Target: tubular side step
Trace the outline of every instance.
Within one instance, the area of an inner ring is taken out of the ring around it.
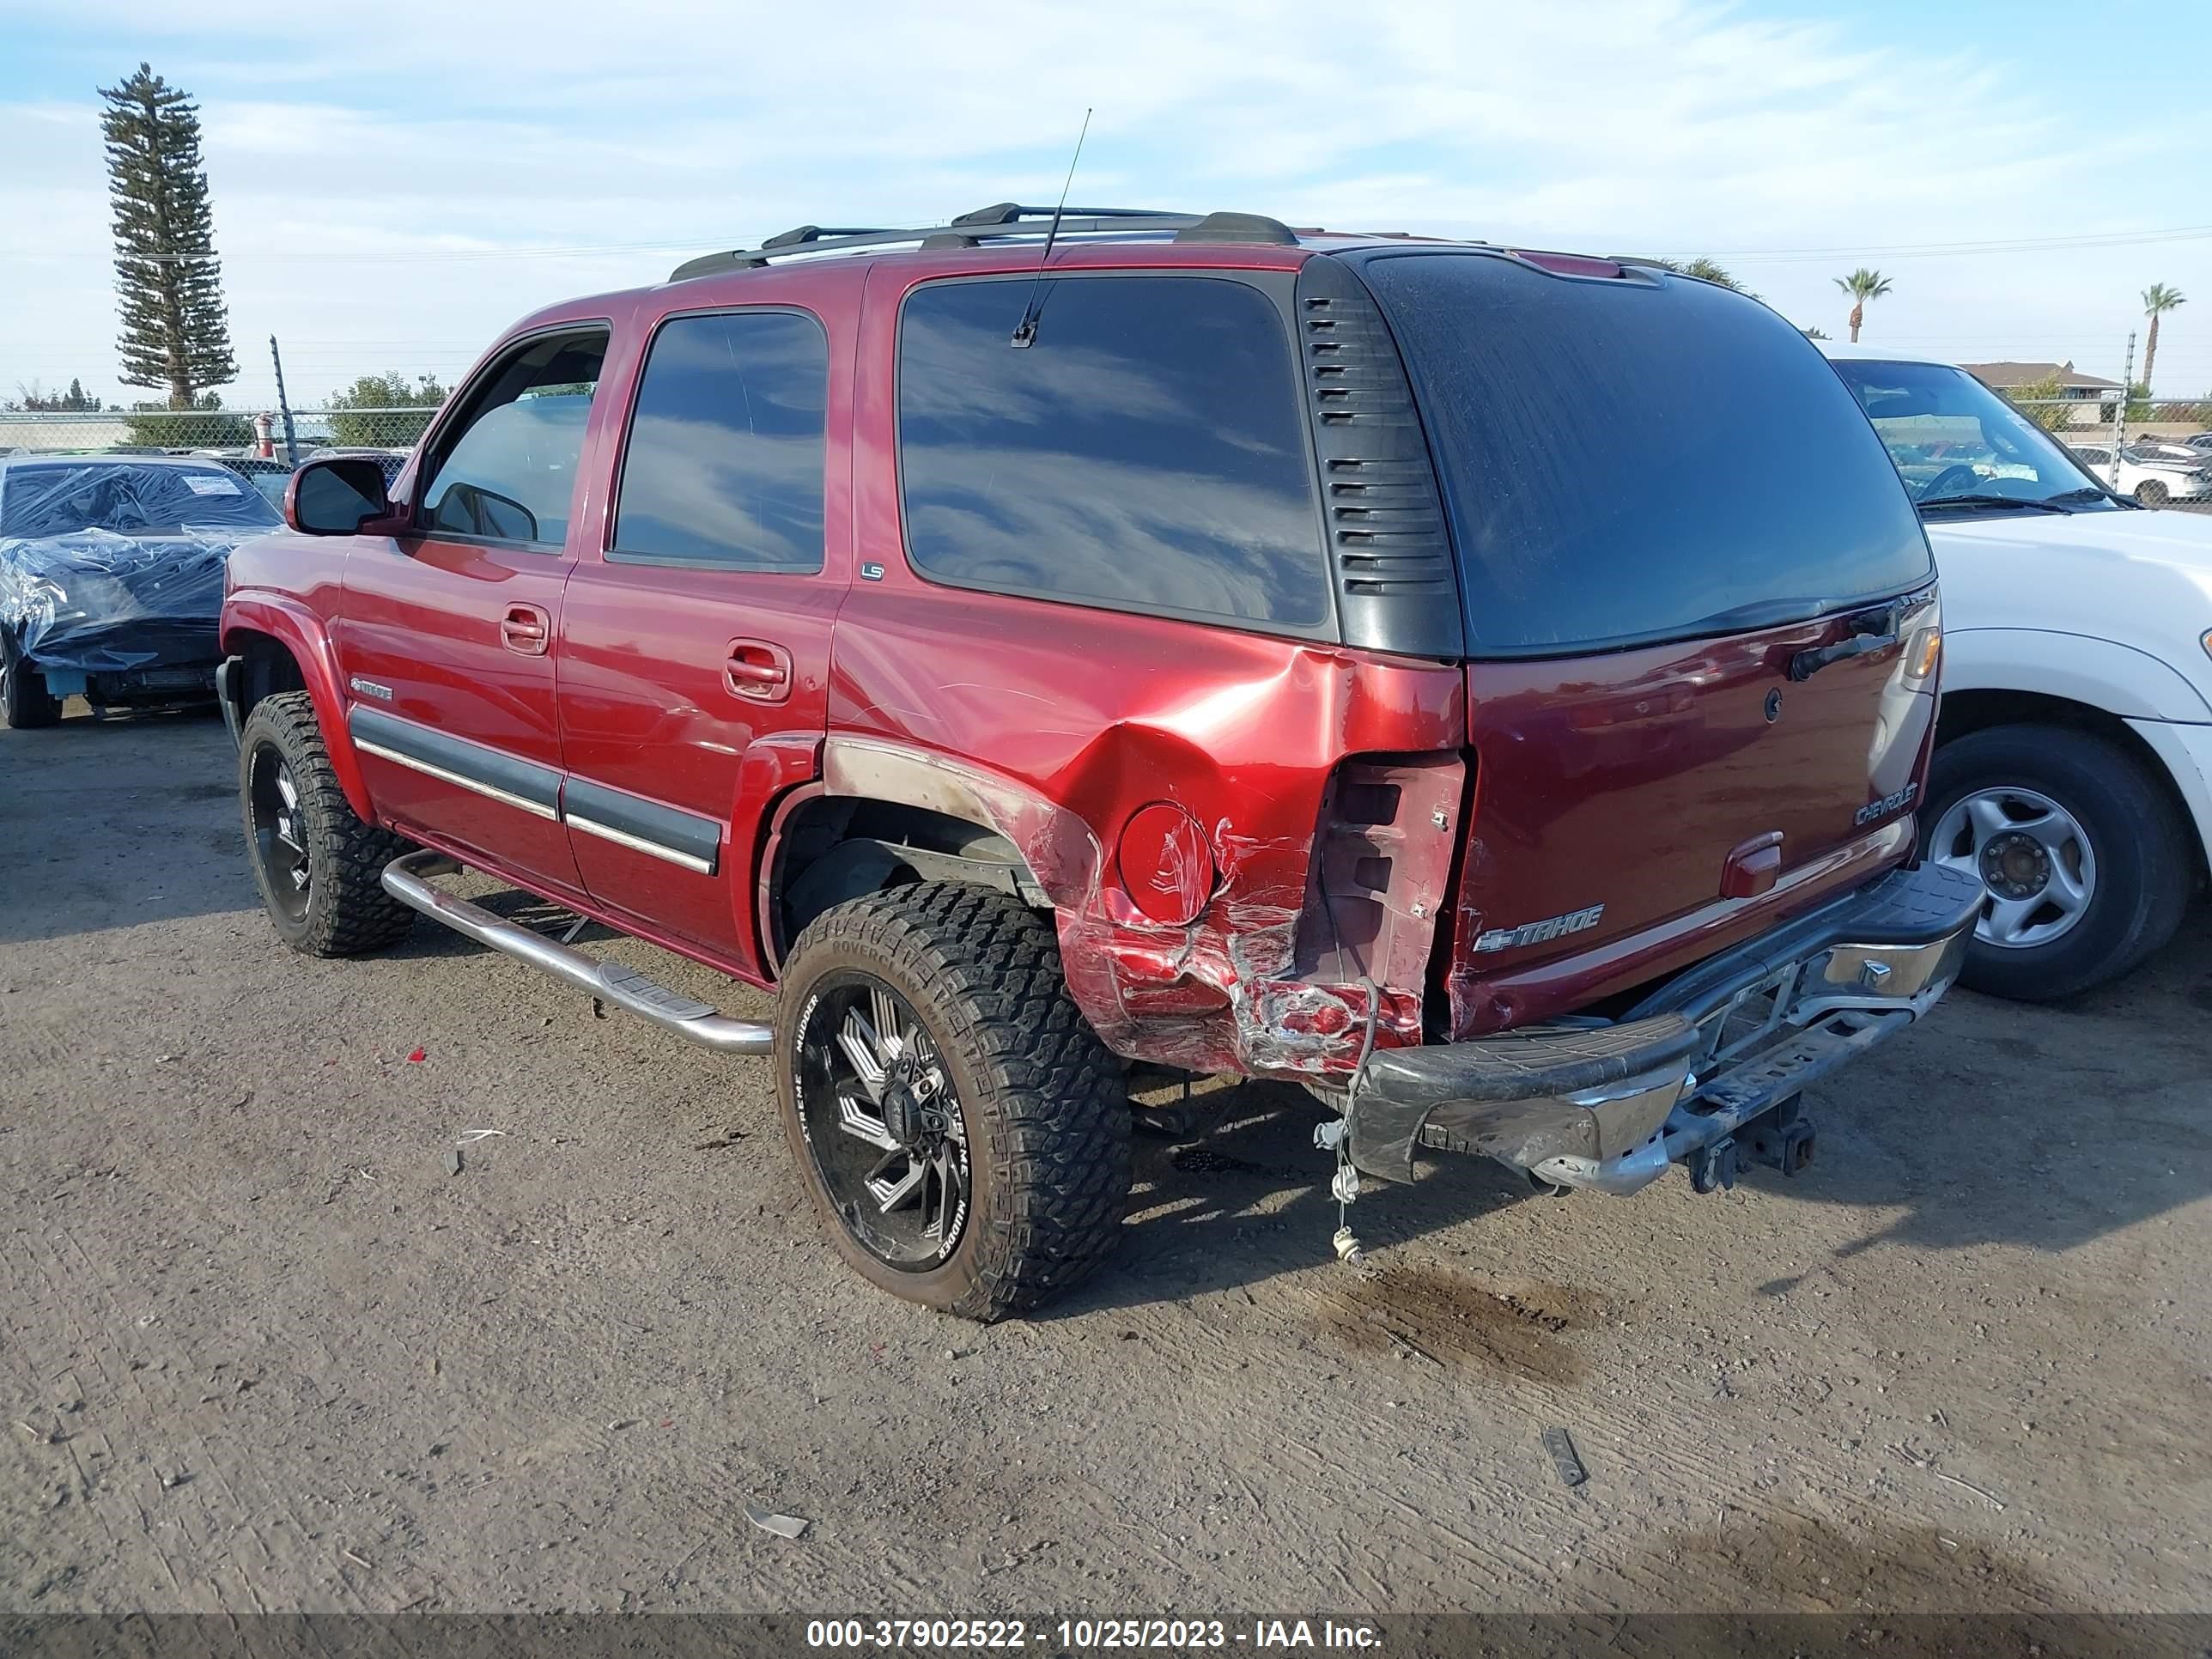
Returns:
[[[412,908],[482,944],[509,954],[596,998],[625,1009],[697,1044],[726,1053],[763,1055],[771,1050],[774,1032],[769,1024],[724,1017],[710,1006],[662,985],[625,964],[605,962],[432,886],[429,877],[456,872],[461,866],[441,853],[422,851],[397,858],[384,868],[380,883],[387,892]]]

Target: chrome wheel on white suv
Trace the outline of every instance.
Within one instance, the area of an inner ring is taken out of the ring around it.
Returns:
[[[2125,973],[2172,937],[2189,902],[2195,871],[2176,802],[2128,747],[2126,737],[2069,726],[2021,724],[1984,726],[1942,744],[1933,758],[1923,815],[1923,857],[1974,875],[1986,896],[1960,981],[1975,990],[2033,1001],[2067,997]]]
[[[1936,823],[1929,838],[1929,857],[1934,861],[1972,875],[1982,882],[1989,896],[1976,930],[1977,941],[2001,949],[2024,949],[2055,943],[2078,925],[2094,901],[2098,865],[2092,841],[2072,814],[2049,796],[2020,786],[2000,786],[1975,792],[1955,801]]]

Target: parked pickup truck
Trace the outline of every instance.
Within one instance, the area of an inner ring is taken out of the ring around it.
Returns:
[[[467,378],[390,488],[373,462],[338,457],[300,469],[279,534],[231,560],[222,676],[255,874],[279,937],[318,956],[389,945],[422,913],[700,1044],[774,1059],[787,1138],[836,1249],[876,1285],[952,1313],[989,1319],[1064,1291],[1111,1249],[1131,1181],[1127,1062],[1310,1085],[1339,1198],[1414,1175],[1417,1147],[1489,1155],[1546,1188],[1631,1193],[1679,1162],[1704,1191],[1757,1158],[1796,1173],[1814,1146],[1799,1091],[1926,1012],[1957,974],[1983,890],[1972,875],[1912,860],[1942,657],[1936,578],[1922,526],[1866,416],[1811,343],[1756,301],[1650,265],[1443,242],[1292,232],[1271,219],[997,205],[927,231],[797,232],[682,266],[665,285],[556,305],[518,324]],[[774,1025],[744,1021],[441,888],[463,866],[779,994]]]

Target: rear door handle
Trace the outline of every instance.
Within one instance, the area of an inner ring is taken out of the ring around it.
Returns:
[[[792,661],[789,651],[781,646],[765,641],[738,639],[729,642],[724,666],[725,684],[733,694],[754,702],[779,702],[787,700],[792,690]]]
[[[508,605],[499,624],[503,646],[521,654],[538,656],[546,654],[550,639],[550,615],[544,609],[533,605],[518,604]]]

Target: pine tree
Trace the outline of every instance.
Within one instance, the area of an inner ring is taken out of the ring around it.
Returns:
[[[236,380],[218,263],[213,252],[210,208],[197,106],[143,64],[118,88],[99,89],[109,106],[101,117],[110,176],[121,337],[118,342],[124,384],[167,389],[170,408],[191,409],[202,389]]]
[[[40,382],[34,380],[27,386],[18,383],[18,398],[0,404],[0,410],[35,412],[99,412],[102,408],[102,400],[84,392],[80,379],[73,377],[66,392],[50,394],[44,392]]]

